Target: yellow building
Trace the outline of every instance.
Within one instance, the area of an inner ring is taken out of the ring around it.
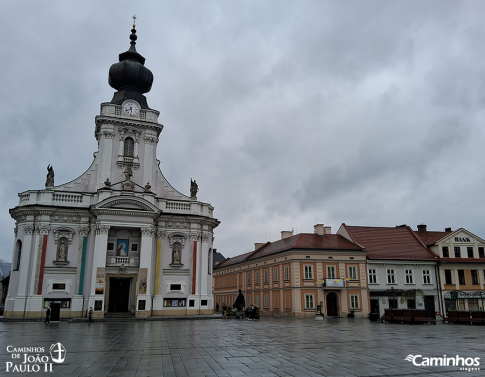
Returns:
[[[322,312],[329,316],[345,316],[353,310],[356,317],[365,317],[369,311],[369,300],[366,270],[366,253],[363,248],[337,234],[331,234],[331,228],[319,224],[314,227],[314,233],[304,233],[293,235],[293,232],[283,231],[281,240],[255,245],[255,250],[232,258],[228,258],[214,267],[213,280],[214,302],[220,306],[224,303],[232,306],[240,288],[244,294],[248,305],[259,306],[261,315],[300,317],[312,317],[316,315],[318,305],[322,305]]]

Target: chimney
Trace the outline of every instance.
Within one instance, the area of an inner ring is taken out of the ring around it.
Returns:
[[[445,229],[446,232],[451,232],[452,230],[452,228],[450,227],[446,228]]]
[[[255,243],[255,250],[256,250],[265,244],[266,243]]]
[[[331,226],[325,226],[324,229],[324,234],[331,234]]]
[[[324,235],[325,233],[325,229],[324,224],[318,224],[314,225],[314,233],[318,235]]]
[[[283,239],[293,236],[293,230],[291,231],[281,231],[281,239]]]
[[[427,225],[423,224],[421,224],[417,226],[418,230],[419,233],[423,233],[427,232]]]

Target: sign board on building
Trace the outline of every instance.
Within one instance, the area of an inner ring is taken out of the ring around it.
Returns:
[[[344,279],[327,279],[325,280],[327,288],[328,287],[344,287]]]

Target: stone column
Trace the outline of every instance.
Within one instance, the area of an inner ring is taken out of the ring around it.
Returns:
[[[154,165],[156,158],[155,156],[156,152],[156,147],[158,140],[156,134],[152,135],[148,134],[148,130],[147,130],[144,137],[145,147],[143,163],[143,186],[148,182],[154,186],[155,181],[153,177],[154,171]]]
[[[50,226],[46,224],[42,224],[36,227],[36,233],[32,250],[32,276],[30,281],[26,308],[26,317],[37,317],[42,316],[43,304],[43,294],[44,270],[47,247],[47,242]]]
[[[111,170],[112,153],[113,145],[113,138],[115,135],[112,125],[104,124],[101,127],[99,134],[98,132],[99,152],[97,158],[99,159],[98,164],[98,168],[96,184],[96,189],[104,187],[104,182],[106,178],[110,176]]]
[[[152,260],[153,240],[154,227],[149,226],[147,227],[142,227],[141,230],[142,236],[141,240],[140,261],[140,265],[137,286],[137,296],[136,317],[146,317],[151,316],[152,304],[152,268],[151,264]],[[143,306],[140,302],[145,300],[144,309],[138,309]]]
[[[34,230],[33,222],[32,223],[24,225],[24,237],[22,241],[22,248],[19,272],[19,277],[17,294],[15,298],[13,311],[18,313],[13,313],[13,317],[23,317],[26,306],[26,301],[28,290],[28,282],[32,272],[30,266],[32,250],[32,241]]]
[[[162,315],[163,307],[163,280],[162,276],[163,266],[163,246],[165,239],[166,233],[162,230],[157,230],[157,247],[155,275],[155,287],[153,301],[153,315]]]
[[[119,136],[119,150],[117,160],[119,162],[123,162],[124,160],[124,132],[123,130],[119,130],[120,135]]]
[[[96,224],[96,230],[91,277],[90,293],[88,307],[92,307],[95,308],[95,301],[103,301],[101,310],[96,310],[93,315],[94,318],[104,318],[104,309],[105,305],[104,300],[105,294],[104,290],[106,285],[105,279],[106,253],[108,237],[110,226],[103,224]]]
[[[87,238],[90,228],[86,226],[79,228],[79,239],[77,251],[77,264],[74,289],[75,289],[73,297],[71,304],[71,317],[77,317],[83,315],[83,301],[84,281],[86,268]]]
[[[139,148],[139,141],[140,133],[136,132],[138,133],[135,133],[134,145],[133,162],[135,163],[139,163],[139,158],[138,154]]]

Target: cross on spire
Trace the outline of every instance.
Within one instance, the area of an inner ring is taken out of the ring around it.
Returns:
[[[136,26],[135,21],[136,23],[135,19],[136,21],[136,16],[135,15],[131,18],[133,18],[133,27],[135,27]]]

